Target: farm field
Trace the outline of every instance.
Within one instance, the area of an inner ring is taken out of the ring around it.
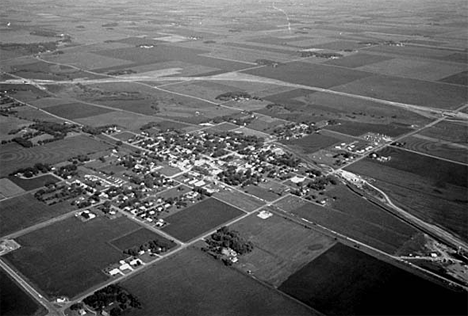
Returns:
[[[49,206],[39,201],[31,194],[27,194],[19,196],[6,200],[0,201],[0,235],[3,236],[10,234],[19,230],[25,228],[68,212],[72,210],[70,203],[65,202]]]
[[[0,177],[6,176],[20,168],[29,167],[38,162],[53,164],[58,162],[63,161],[80,154],[88,154],[108,149],[111,146],[87,136],[80,135],[53,142],[40,146],[28,148],[23,148],[12,144],[0,145]]]
[[[462,315],[467,313],[466,292],[458,292],[408,272],[397,267],[354,249],[338,243],[323,254],[305,266],[293,275],[278,288],[282,291],[289,294],[319,311],[328,315]],[[414,293],[420,293],[416,297]]]
[[[330,206],[325,207],[310,203],[300,206],[290,212],[296,216],[326,227],[332,230],[381,250],[390,254],[394,253],[408,241],[417,232],[414,228],[399,220],[377,206],[351,192],[344,186],[338,186],[326,194],[330,197],[336,197],[336,201],[332,202]]]
[[[459,122],[451,122],[443,121],[427,129],[423,130],[420,134],[426,136],[458,144],[468,145],[468,127],[463,122],[457,123]]]
[[[305,85],[313,87],[325,88],[329,88],[346,84],[372,75],[370,74],[359,71],[348,69],[301,62],[292,62],[277,68],[264,67],[245,71],[247,73],[253,75],[275,79],[297,84]]]
[[[424,136],[417,134],[412,136],[405,138],[401,141],[405,142],[404,148],[406,148],[418,152],[454,161],[462,162],[463,163],[468,164],[468,145],[457,144]]]
[[[0,141],[4,140],[8,140],[14,138],[14,136],[12,135],[8,135],[9,132],[16,129],[32,124],[32,122],[28,120],[19,119],[15,117],[10,117],[0,116]]]
[[[468,71],[465,71],[446,77],[439,80],[441,82],[461,85],[468,86]]]
[[[209,198],[172,215],[164,219],[170,224],[164,227],[163,231],[183,242],[186,242],[204,233],[214,229],[226,222],[245,213],[238,209],[214,198]]]
[[[335,86],[333,90],[396,102],[443,109],[456,109],[462,104],[468,101],[465,88],[461,86],[443,84],[418,80],[379,75],[374,75],[339,86]]]
[[[388,164],[382,163],[366,158],[345,168],[352,172],[376,179],[375,185],[385,191],[394,202],[407,211],[429,223],[435,224],[457,235],[464,240],[468,240],[468,234],[466,230],[467,220],[465,206],[466,201],[467,173],[467,166],[441,160],[394,148],[388,148],[380,152],[393,157]]]
[[[238,268],[244,271],[250,270],[254,276],[276,287],[285,281],[288,277],[299,269],[305,264],[325,251],[335,243],[333,239],[291,221],[278,215],[274,214],[266,219],[262,219],[255,214],[253,214],[248,217],[230,226],[230,228],[239,232],[242,237],[252,242],[254,246],[254,250],[252,252],[242,256],[239,261]]]
[[[326,129],[346,134],[353,136],[360,136],[365,134],[369,132],[383,134],[392,137],[396,137],[413,131],[413,129],[409,127],[404,125],[392,124],[378,124],[355,122],[346,121],[342,121],[337,125],[330,125],[326,127]]]
[[[66,119],[64,119],[58,118],[42,110],[38,110],[30,107],[25,106],[16,109],[18,117],[25,120],[31,120],[29,121],[35,120],[48,121],[53,122],[62,123],[66,121]]]
[[[461,68],[460,65],[443,63],[437,62],[433,60],[429,61],[421,61],[409,59],[395,58],[396,59],[387,60],[369,65],[365,65],[357,69],[385,75],[396,76],[431,81],[435,81],[460,72]]]
[[[325,62],[325,64],[345,67],[348,68],[356,68],[364,66],[370,65],[388,60],[392,59],[392,57],[383,56],[379,55],[367,54],[364,52],[359,52],[359,53],[342,58]]]
[[[41,187],[49,183],[55,183],[62,180],[51,174],[46,174],[29,179],[25,179],[14,176],[12,176],[8,177],[8,179],[23,189],[23,190],[28,191],[36,189]]]
[[[255,185],[249,185],[245,187],[244,186],[243,191],[247,193],[269,202],[273,201],[279,198],[279,195],[278,195],[263,188]]]
[[[23,193],[24,191],[22,188],[11,181],[7,178],[1,178],[0,181],[0,198],[10,197],[19,194]]]
[[[74,297],[87,289],[108,279],[102,270],[110,264],[115,263],[127,256],[110,245],[107,242],[139,228],[137,224],[124,217],[119,217],[112,220],[102,217],[96,218],[84,223],[78,219],[72,217],[16,238],[21,248],[5,255],[5,259],[23,275],[39,288],[49,298],[60,296]]]
[[[55,115],[68,119],[72,120],[89,117],[93,116],[107,113],[113,111],[110,109],[91,105],[83,103],[71,103],[67,104],[64,104],[46,107],[44,110]]]
[[[197,249],[188,248],[165,260],[145,271],[123,282],[122,286],[139,298],[143,306],[142,310],[132,310],[132,316],[149,315],[155,312],[165,315],[224,315],[228,316],[247,315],[317,315],[313,311],[287,298],[274,290],[259,283],[242,273],[226,266]]]
[[[170,249],[177,245],[176,244],[162,236],[152,231],[145,228],[140,228],[123,236],[109,242],[113,246],[123,251],[133,247],[138,247],[150,241],[158,240],[158,244],[159,243],[167,245],[167,248]]]
[[[227,203],[235,206],[244,211],[251,212],[257,209],[266,203],[255,197],[250,196],[236,190],[226,191],[228,190],[222,190],[212,195],[216,198]]]
[[[97,127],[105,125],[116,125],[129,130],[134,131],[139,131],[139,128],[144,125],[151,122],[158,121],[159,119],[155,117],[139,114],[129,112],[125,112],[116,110],[116,111],[106,113],[89,117],[78,119],[76,121],[82,124]]]
[[[47,314],[47,310],[26,293],[20,286],[16,284],[4,270],[0,270],[0,288],[2,289],[0,292],[0,314],[4,316],[42,316]]]
[[[290,146],[294,148],[299,148],[303,152],[307,154],[315,152],[318,150],[323,149],[338,143],[339,143],[345,140],[337,138],[328,135],[324,135],[320,133],[315,133],[310,135],[309,135],[299,139],[289,140],[281,140],[281,143]],[[355,139],[349,138],[350,141]]]

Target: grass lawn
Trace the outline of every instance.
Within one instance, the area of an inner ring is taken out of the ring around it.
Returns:
[[[71,298],[104,281],[108,278],[102,271],[107,266],[126,257],[123,253],[110,245],[109,241],[126,234],[139,228],[138,224],[124,217],[120,217],[112,220],[103,217],[99,217],[84,223],[75,217],[72,217],[27,234],[15,240],[21,245],[20,249],[5,255],[5,259],[34,284],[48,297],[65,296]]]
[[[184,242],[186,242],[204,233],[214,229],[226,222],[245,213],[238,209],[214,198],[210,198],[203,201],[165,218],[169,225],[163,228],[165,232]]]
[[[302,301],[312,307],[328,315],[465,315],[467,311],[467,299],[466,292],[456,292],[415,275],[349,247],[337,244],[326,252],[302,268],[281,285],[279,289]]]
[[[250,194],[255,196],[266,201],[273,201],[279,198],[280,196],[261,187],[253,185],[249,185],[242,189]]]
[[[154,315],[155,311],[159,315],[173,315],[180,316],[184,315],[197,316],[222,315],[226,316],[251,315],[298,315],[315,315],[311,310],[283,296],[279,293],[253,280],[246,275],[224,265],[197,249],[188,248],[123,282],[122,286],[127,289],[142,302],[143,308],[139,310],[132,310],[132,316]]]

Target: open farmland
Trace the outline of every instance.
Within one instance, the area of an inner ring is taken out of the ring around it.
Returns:
[[[354,94],[391,101],[427,107],[431,107],[443,109],[455,109],[464,103],[468,101],[468,97],[465,88],[461,86],[430,82],[419,80],[402,78],[379,75],[371,76],[342,85],[334,87],[334,90]]]
[[[354,249],[338,243],[323,254],[305,266],[280,286],[280,290],[291,295],[319,311],[329,315],[462,315],[467,312],[466,297],[466,292],[460,290],[456,291],[405,271],[397,267]]]
[[[28,191],[36,189],[41,187],[47,184],[54,183],[55,183],[62,180],[60,179],[55,176],[51,174],[47,174],[45,175],[41,175],[30,179],[26,178],[20,178],[15,176],[11,176],[7,178],[20,187],[24,190]]]
[[[161,262],[147,270],[123,282],[122,286],[139,298],[143,306],[142,310],[133,310],[132,315],[136,316],[151,315],[156,311],[163,315],[190,315],[194,316],[217,315],[233,316],[242,315],[298,315],[317,315],[313,311],[287,298],[274,290],[259,283],[240,272],[229,268],[197,249],[189,248]]]
[[[61,140],[45,144],[46,145],[27,148],[23,148],[15,144],[0,145],[0,177],[6,176],[20,168],[29,167],[38,162],[53,164],[58,162],[63,161],[80,154],[85,154],[92,153],[108,149],[110,146],[104,143],[83,135],[78,135]]]
[[[6,200],[0,202],[0,235],[3,236],[10,234],[19,230],[52,218],[72,210],[72,206],[67,202],[55,204],[50,206],[38,201],[32,194],[26,194]]]
[[[204,233],[214,229],[226,222],[245,213],[238,209],[214,198],[210,198],[196,204],[165,218],[169,225],[163,228],[164,231],[179,240],[186,242]]]
[[[280,197],[276,194],[256,185],[249,185],[243,188],[244,192],[257,197],[265,201],[271,202],[279,198]]]
[[[451,122],[443,121],[427,129],[423,130],[420,134],[426,136],[458,144],[468,145],[468,126],[463,122]]]
[[[449,63],[443,63],[432,60],[430,61],[421,61],[409,59],[395,58],[396,59],[387,60],[360,67],[358,69],[363,71],[367,71],[384,75],[398,76],[403,77],[423,80],[434,81],[459,73],[461,68],[460,65]]]
[[[105,125],[116,125],[129,130],[135,131],[139,131],[139,128],[144,125],[151,122],[158,121],[158,119],[152,116],[148,116],[129,112],[117,111],[107,113],[84,118],[78,119],[76,121],[82,124],[97,127]]]
[[[246,73],[258,76],[270,78],[313,87],[325,88],[329,88],[349,83],[372,75],[364,72],[330,66],[319,65],[300,62],[293,62],[274,68],[266,67],[247,70]]]
[[[126,250],[133,247],[138,247],[150,241],[156,241],[160,244],[166,244],[168,249],[170,249],[177,245],[176,244],[162,236],[152,231],[145,228],[141,228],[128,234],[111,241],[110,240],[110,244],[111,244],[122,251]]]
[[[13,182],[7,178],[1,178],[0,181],[0,198],[2,199],[5,197],[9,197],[23,193],[24,191],[21,187],[17,185]]]
[[[291,213],[310,222],[316,223],[344,235],[391,254],[395,252],[417,233],[415,229],[398,219],[394,217],[379,207],[351,192],[345,187],[341,186],[335,188],[327,194],[337,199],[328,207],[321,206],[309,202],[291,211]]]
[[[468,165],[468,145],[457,144],[424,136],[418,134],[405,138],[402,140],[405,144],[403,147],[420,153],[428,154],[434,156],[464,163]]]
[[[229,191],[225,190],[221,190],[221,191],[214,194],[214,197],[229,204],[237,207],[242,210],[249,212],[253,211],[257,209],[265,204],[265,202],[257,198],[250,195],[247,195],[239,191],[235,190],[231,190]]]
[[[294,147],[299,148],[305,153],[311,153],[315,152],[320,149],[323,149],[346,140],[347,141],[351,141],[355,140],[350,137],[347,140],[346,137],[336,138],[329,135],[324,135],[321,133],[315,133],[310,135],[309,135],[299,139],[287,140],[282,140],[281,143],[290,146]]]
[[[442,227],[468,241],[468,234],[466,230],[468,223],[466,215],[466,195],[468,166],[466,166],[394,148],[388,148],[378,152],[391,157],[390,162],[383,163],[367,158],[353,164],[345,169],[352,172],[376,179],[375,185],[385,191],[395,203],[412,214],[428,222]]]
[[[368,54],[360,52],[360,53],[344,57],[339,59],[328,61],[325,64],[340,66],[348,68],[356,68],[373,64],[392,59],[391,57],[376,55]]]
[[[138,228],[137,224],[124,217],[120,217],[112,220],[103,217],[99,217],[84,223],[76,218],[72,217],[27,234],[16,239],[21,246],[18,250],[9,253],[5,256],[6,260],[50,298],[61,296],[74,297],[87,289],[108,279],[102,270],[110,264],[115,263],[127,256],[110,245],[107,242]]]
[[[456,84],[468,86],[468,71],[465,71],[446,77],[439,80],[440,81],[446,83]]]
[[[4,316],[42,316],[47,314],[47,310],[43,306],[36,302],[33,298],[11,279],[9,275],[1,269],[0,271],[0,314]]]
[[[0,116],[0,141],[14,138],[14,136],[7,134],[11,131],[32,124],[32,122],[27,120],[19,119],[15,117],[10,117]]]
[[[363,123],[357,122],[341,121],[340,124],[327,126],[326,129],[354,136],[360,136],[365,134],[369,132],[383,134],[392,137],[396,137],[410,132],[414,130],[409,127],[404,125],[392,124],[381,124]]]
[[[74,120],[79,118],[83,118],[102,114],[107,113],[113,111],[107,108],[96,106],[91,105],[83,103],[71,103],[69,104],[64,104],[52,106],[48,107],[44,110],[55,115],[69,119]]]
[[[332,246],[334,242],[332,238],[326,236],[300,225],[295,223],[288,219],[275,214],[265,219],[261,219],[257,214],[253,214],[248,217],[234,224],[230,227],[240,233],[242,237],[252,242],[254,246],[254,251],[241,257],[239,263],[239,268],[244,271],[250,270],[254,276],[276,287],[285,281],[288,277],[299,269],[308,262],[318,256]]]

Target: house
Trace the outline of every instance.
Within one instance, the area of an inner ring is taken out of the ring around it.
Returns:
[[[115,268],[109,271],[109,273],[110,276],[115,276],[119,274],[121,274],[120,270],[116,268]]]

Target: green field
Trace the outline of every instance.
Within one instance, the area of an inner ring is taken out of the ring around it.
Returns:
[[[39,201],[31,194],[26,194],[6,200],[0,202],[0,235],[3,236],[10,234],[14,232],[60,215],[72,210],[72,207],[69,202],[64,202],[49,206]]]
[[[465,290],[457,292],[415,275],[349,247],[337,244],[326,252],[302,268],[279,287],[280,290],[291,295],[326,315],[463,315],[467,313],[467,298]]]
[[[318,256],[334,244],[333,239],[315,231],[295,223],[288,219],[275,214],[267,219],[262,219],[255,214],[253,214],[248,217],[230,226],[230,228],[239,232],[242,237],[252,242],[254,246],[254,250],[252,252],[242,256],[237,266],[244,271],[250,270],[254,276],[276,287],[278,286],[290,276],[308,262]]]
[[[107,266],[127,257],[122,253],[107,243],[140,227],[123,216],[112,220],[103,217],[99,217],[84,223],[75,217],[71,217],[17,238],[16,241],[21,245],[20,249],[6,254],[4,258],[46,295],[50,298],[61,296],[74,297],[91,287],[103,282],[108,278],[102,270]]]
[[[143,310],[132,310],[132,316],[154,315],[155,312],[162,315],[186,315],[197,316],[222,315],[226,316],[251,315],[282,315],[317,315],[313,311],[285,297],[272,289],[253,280],[244,274],[226,266],[197,249],[189,248],[159,263],[139,274],[125,281],[121,285],[142,301]]]
[[[164,231],[179,240],[186,242],[204,233],[214,229],[226,222],[245,213],[238,209],[214,198],[209,198],[172,215],[164,219],[170,224],[163,228]]]

